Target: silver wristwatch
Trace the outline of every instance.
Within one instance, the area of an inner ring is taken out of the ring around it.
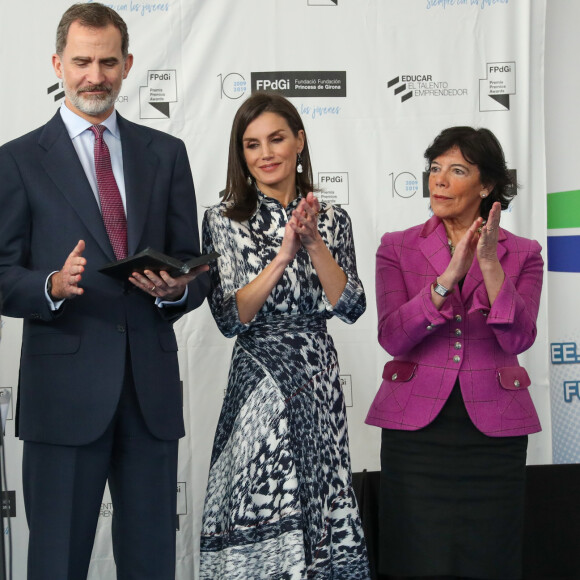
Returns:
[[[434,292],[444,298],[446,297],[454,291],[449,289],[448,289],[439,283],[436,278],[433,284],[433,288]]]

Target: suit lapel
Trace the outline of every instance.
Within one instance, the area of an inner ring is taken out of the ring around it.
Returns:
[[[102,250],[111,260],[115,258],[102,218],[97,202],[59,112],[47,123],[39,138],[39,146],[47,152],[42,162],[45,171],[67,201],[72,206],[82,222],[96,241]]]
[[[117,114],[122,145],[123,163],[127,209],[128,249],[129,255],[133,255],[139,247],[147,217],[151,198],[153,194],[157,170],[159,162],[158,156],[151,149],[151,135],[141,127],[127,121]]]

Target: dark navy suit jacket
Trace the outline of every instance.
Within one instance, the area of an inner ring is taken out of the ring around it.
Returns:
[[[104,432],[113,417],[122,388],[128,348],[139,402],[149,430],[158,438],[169,440],[183,436],[182,397],[177,358],[177,344],[172,325],[180,315],[202,304],[210,284],[205,273],[190,284],[186,306],[159,309],[152,298],[129,284],[114,280],[97,270],[115,259],[97,203],[59,112],[45,126],[0,147],[0,291],[4,299],[3,314],[24,319],[19,388],[19,435],[24,440],[77,446],[94,441]],[[127,205],[128,249],[130,256],[148,246],[181,259],[199,254],[198,228],[194,187],[184,142],[166,134],[119,118]],[[81,284],[86,293],[68,301],[56,312],[50,310],[45,294],[45,280],[52,271],[59,270],[79,239],[85,240],[87,265]]]

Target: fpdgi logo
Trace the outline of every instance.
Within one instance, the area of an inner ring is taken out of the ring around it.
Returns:
[[[186,494],[187,486],[187,482],[178,482],[177,487],[177,516],[176,520],[177,530],[178,532],[180,529],[180,516],[188,514],[187,505],[187,492]]]
[[[346,71],[273,71],[269,72],[251,72],[251,92],[262,91],[276,92],[288,97],[346,97]]]
[[[497,62],[495,63],[487,63],[486,78],[479,80],[480,93],[479,97],[480,105],[480,111],[510,111],[510,95],[516,95],[516,62]]]
[[[150,70],[148,73],[148,85],[140,87],[140,119],[170,119],[170,103],[177,102],[176,70]]]
[[[332,205],[348,205],[349,201],[349,181],[347,172],[318,172],[318,184],[321,190],[318,194],[319,199]]]
[[[352,375],[340,375],[340,382],[343,393],[346,408],[347,407],[353,407],[353,396]]]

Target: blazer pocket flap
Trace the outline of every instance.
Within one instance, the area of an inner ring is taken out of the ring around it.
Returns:
[[[504,389],[511,390],[519,390],[524,389],[530,386],[531,381],[525,367],[514,366],[512,367],[505,367],[497,370],[497,374],[500,384]]]
[[[392,360],[385,364],[382,376],[383,380],[394,382],[406,382],[413,378],[417,367],[417,363],[408,361]]]

